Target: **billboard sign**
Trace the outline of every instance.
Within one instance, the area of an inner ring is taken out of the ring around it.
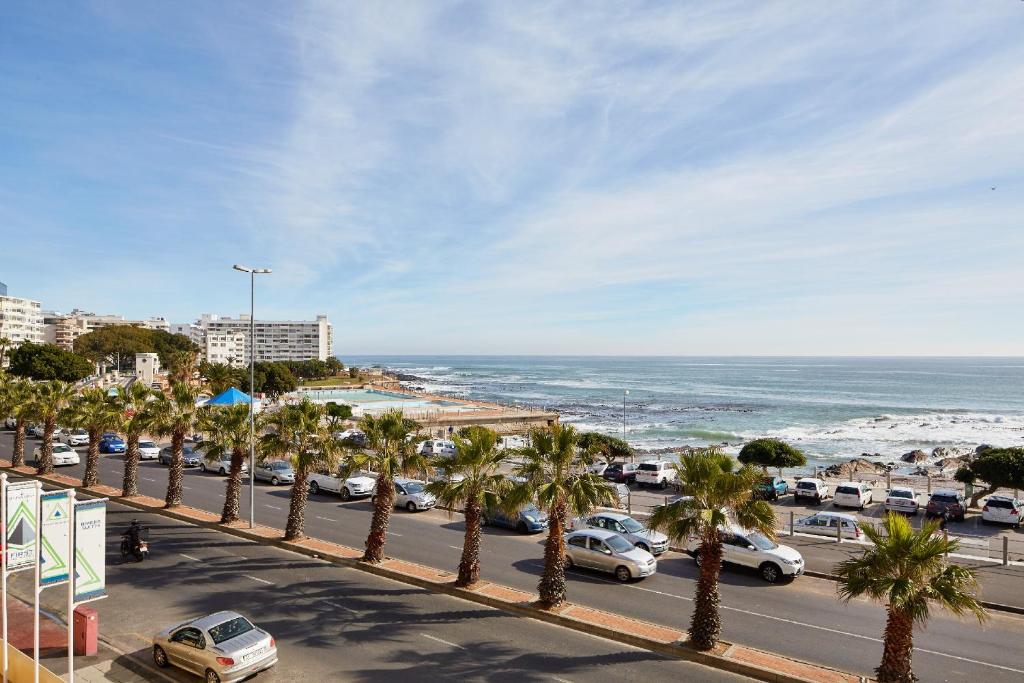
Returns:
[[[8,484],[6,488],[6,518],[5,522],[6,536],[5,542],[7,568],[10,572],[34,567],[36,556],[36,517],[38,506],[38,488],[35,482]]]
[[[69,581],[71,560],[69,555],[71,536],[71,499],[67,490],[43,493],[39,498],[40,542],[39,554],[40,570],[40,586],[50,586]]]
[[[75,529],[74,602],[82,602],[105,596],[105,538],[106,499],[75,502]]]

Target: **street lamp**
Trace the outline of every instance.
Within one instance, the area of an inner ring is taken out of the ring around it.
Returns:
[[[626,398],[629,394],[629,390],[625,388],[623,395],[623,441],[626,442]]]
[[[254,395],[255,331],[254,304],[254,282],[256,274],[269,274],[273,271],[268,268],[251,268],[237,264],[232,267],[238,271],[250,274],[250,299],[251,303],[250,316],[250,384],[249,399],[250,446],[249,467],[250,509],[249,526],[251,530],[254,526],[254,473],[255,465]]]

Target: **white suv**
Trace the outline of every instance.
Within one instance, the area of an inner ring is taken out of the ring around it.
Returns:
[[[983,505],[982,512],[982,523],[997,523],[1010,524],[1019,528],[1024,514],[1024,502],[1008,496],[988,496]]]
[[[862,510],[873,501],[873,494],[871,486],[865,483],[850,483],[837,485],[833,498],[833,506],[838,507],[850,507]]]
[[[919,507],[918,497],[916,492],[913,488],[907,487],[893,487],[888,493],[884,503],[884,508],[886,511],[899,512],[913,516],[917,514]]]
[[[757,569],[764,580],[773,584],[783,578],[795,578],[803,573],[805,565],[801,554],[793,548],[776,543],[758,531],[744,529],[740,527],[734,527],[727,529],[721,529],[719,533],[723,544],[723,562],[749,567]],[[687,552],[694,558],[699,566],[701,562],[699,537],[693,536],[687,542]]]
[[[640,463],[636,471],[636,483],[642,486],[658,486],[662,489],[666,489],[669,484],[675,484],[678,477],[676,469],[671,462],[663,460]]]
[[[820,479],[810,478],[803,478],[798,480],[794,489],[794,502],[799,503],[802,498],[809,498],[814,500],[817,505],[829,496],[829,488],[826,483]]]

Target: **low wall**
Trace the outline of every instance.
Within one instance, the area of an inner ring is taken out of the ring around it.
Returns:
[[[34,683],[34,659],[14,647],[7,647],[9,660],[8,665],[8,680],[12,683]],[[63,679],[40,664],[39,677],[39,683],[63,683]]]

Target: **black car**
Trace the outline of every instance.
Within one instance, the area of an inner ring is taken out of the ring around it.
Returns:
[[[602,474],[603,479],[619,483],[623,483],[630,484],[635,483],[637,467],[636,463],[613,463],[608,465]]]

